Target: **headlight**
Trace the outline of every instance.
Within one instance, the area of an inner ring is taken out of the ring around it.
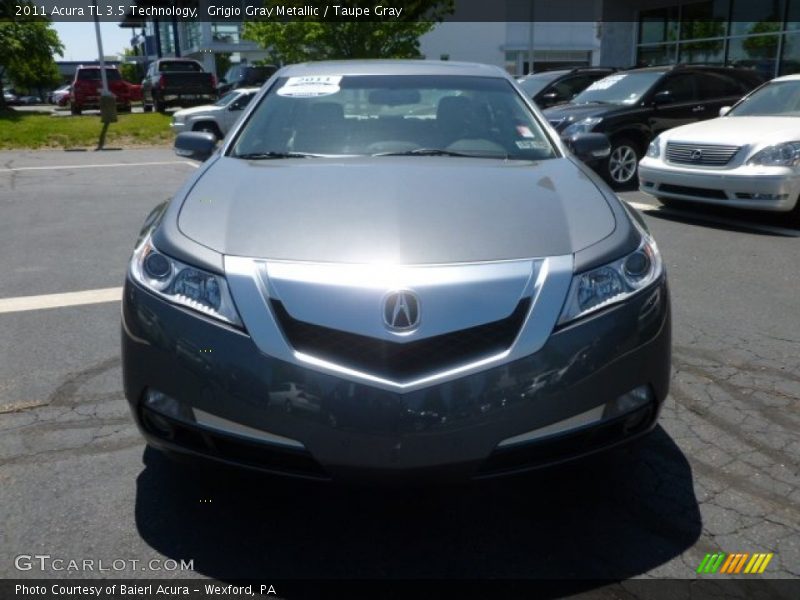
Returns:
[[[643,233],[642,242],[636,251],[611,263],[574,276],[570,288],[567,299],[558,323],[560,325],[584,316],[612,304],[625,300],[658,280],[663,271],[662,261],[656,243],[649,234]]]
[[[652,140],[649,145],[646,152],[646,156],[652,158],[659,158],[660,154],[660,136],[658,136]]]
[[[130,265],[130,272],[135,281],[157,295],[173,303],[184,306],[241,328],[242,323],[237,312],[224,277],[184,264],[161,253],[153,246],[148,235],[134,251]]]
[[[751,157],[747,162],[748,165],[771,166],[796,166],[800,165],[800,142],[795,141],[778,144],[766,147]]]
[[[602,121],[602,117],[589,117],[571,124],[564,130],[562,135],[566,138],[575,134],[591,132],[594,127]]]

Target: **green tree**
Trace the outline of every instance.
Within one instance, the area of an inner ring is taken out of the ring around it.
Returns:
[[[228,70],[231,66],[231,53],[217,53],[214,55],[215,63],[215,68],[218,79],[224,77]]]
[[[129,62],[127,60],[128,57],[133,57],[137,56],[136,52],[130,48],[124,48],[122,54],[122,61],[119,67],[119,69],[123,79],[134,84],[138,84],[142,81],[144,74],[141,63],[133,61]]]
[[[0,21],[0,91],[4,86],[4,82],[9,79],[25,87],[37,87],[41,85],[49,85],[54,82],[58,72],[53,58],[55,54],[62,55],[63,47],[57,33],[52,27],[48,19],[38,17],[17,21]],[[8,2],[0,0],[0,15],[8,8]],[[4,100],[0,93],[0,108],[4,108]]]
[[[434,25],[453,11],[453,0],[408,0],[392,5],[403,10],[399,18],[385,18],[372,21],[350,19],[346,17],[334,18],[329,14],[326,20],[320,21],[310,17],[295,17],[290,20],[249,21],[244,24],[243,37],[256,42],[268,51],[271,61],[277,64],[293,63],[311,60],[384,58],[419,58],[419,37],[433,29]],[[286,7],[309,5],[308,1],[265,0],[264,7],[271,8],[282,5]],[[348,7],[374,9],[375,5],[373,1],[358,0],[347,4]]]

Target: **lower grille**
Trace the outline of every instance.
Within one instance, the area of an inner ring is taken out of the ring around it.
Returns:
[[[476,477],[487,477],[542,467],[587,454],[617,444],[646,430],[651,426],[656,415],[655,406],[650,404],[615,419],[577,431],[554,436],[542,440],[510,447],[496,449],[483,464]]]
[[[723,190],[685,186],[669,184],[661,184],[658,188],[659,191],[663,192],[714,199],[727,200],[727,195]]]
[[[685,164],[692,164],[706,166],[722,166],[726,165],[741,147],[739,146],[717,145],[709,145],[668,142],[666,149],[666,157],[669,162]]]
[[[279,324],[290,345],[296,350],[334,363],[382,377],[400,381],[463,365],[501,352],[510,347],[521,329],[531,304],[530,297],[520,301],[511,315],[495,322],[407,343],[399,343],[346,332],[297,320],[290,315],[280,301],[271,300],[273,310]]]
[[[315,459],[305,450],[279,447],[274,445],[244,440],[235,436],[230,436],[192,426],[142,407],[141,412],[141,423],[148,433],[176,445],[209,457],[224,460],[237,464],[266,471],[316,479],[330,479],[329,475]],[[154,426],[154,414],[161,426]]]

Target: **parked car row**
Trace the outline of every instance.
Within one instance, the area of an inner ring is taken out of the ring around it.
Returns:
[[[589,133],[603,133],[611,143],[608,158],[582,157],[616,189],[631,186],[638,178],[640,189],[667,204],[699,203],[788,213],[790,222],[800,224],[800,75],[783,76],[766,83],[762,75],[751,69],[689,65],[677,65],[615,71],[598,67],[540,73],[518,80],[521,89],[540,106],[552,126],[566,142]]]
[[[215,102],[222,93],[249,86],[260,86],[275,72],[276,67],[264,66],[235,65],[218,84],[213,74],[204,71],[203,66],[195,60],[178,58],[156,60],[149,66],[146,76],[140,85],[123,80],[120,70],[112,66],[105,67],[109,90],[116,98],[118,111],[131,111],[131,102],[142,101],[145,113],[154,110],[161,112],[172,106],[191,107]],[[82,65],[77,68],[72,83],[61,87],[48,94],[48,102],[62,106],[69,105],[72,114],[79,115],[85,110],[98,108],[102,88],[101,69],[100,65]],[[218,132],[225,128],[218,123]]]

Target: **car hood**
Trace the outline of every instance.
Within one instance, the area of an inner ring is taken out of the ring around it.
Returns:
[[[183,109],[176,111],[173,115],[174,118],[185,118],[205,114],[212,114],[220,111],[224,108],[213,105],[202,105],[199,106]]]
[[[662,134],[662,139],[682,142],[741,146],[745,144],[750,145],[756,145],[800,140],[800,117],[744,116],[742,117],[726,117],[711,119],[674,128]]]
[[[578,104],[566,103],[543,110],[545,116],[550,122],[569,123],[581,120],[585,118],[599,116],[605,116],[615,112],[630,109],[628,106],[619,104],[593,103]]]
[[[250,161],[220,156],[208,167],[185,198],[178,217],[178,226],[184,235],[222,254],[282,260],[355,263],[434,264],[514,259],[571,254],[597,242],[613,233],[615,217],[603,194],[579,168],[565,157],[538,162],[444,157],[375,157],[332,159],[321,158]]]

